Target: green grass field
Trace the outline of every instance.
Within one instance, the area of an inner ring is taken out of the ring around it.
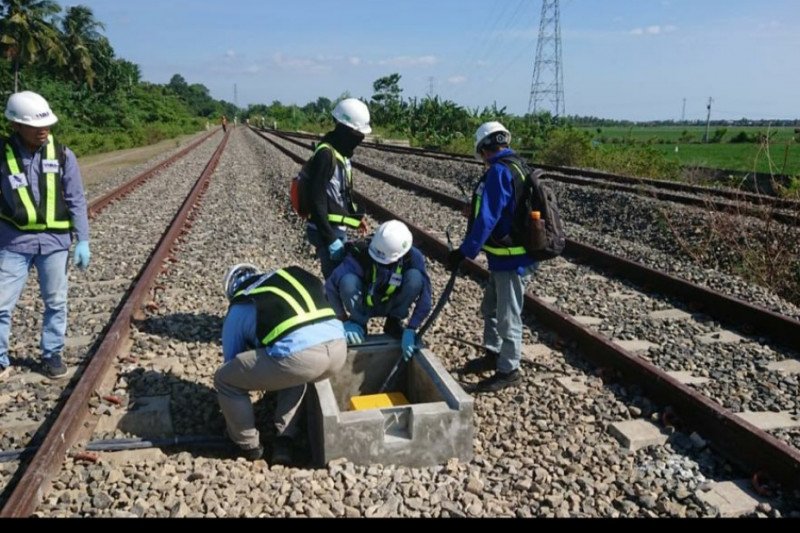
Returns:
[[[683,165],[707,167],[780,174],[800,175],[800,144],[795,139],[794,128],[788,127],[772,128],[735,126],[710,128],[710,137],[714,136],[716,129],[727,129],[720,143],[701,144],[706,128],[698,126],[680,126],[650,127],[639,126],[631,128],[621,127],[581,128],[593,135],[594,140],[608,146],[630,142],[638,144],[645,143]],[[730,139],[742,132],[748,135],[767,134],[768,130],[771,136],[769,147],[769,157],[759,143],[729,143]]]

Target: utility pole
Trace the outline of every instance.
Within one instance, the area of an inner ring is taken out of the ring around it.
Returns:
[[[238,84],[234,83],[234,104],[238,111],[238,90],[237,85]]]
[[[687,100],[684,96],[683,101],[682,112],[681,117],[681,121],[682,123],[685,122],[686,101]]]
[[[710,119],[711,109],[711,105],[713,102],[713,98],[709,96],[707,107],[707,121],[705,134],[704,139],[704,143],[708,143],[709,141]]]
[[[559,0],[542,0],[542,6],[531,90],[528,109],[528,113],[536,114],[542,111],[550,110],[554,117],[565,116],[561,37],[560,26],[560,13]]]

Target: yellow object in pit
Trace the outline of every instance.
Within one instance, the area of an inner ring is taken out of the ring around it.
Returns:
[[[410,403],[402,392],[385,393],[350,397],[350,410],[356,411],[361,410],[378,409],[388,407],[407,405]]]

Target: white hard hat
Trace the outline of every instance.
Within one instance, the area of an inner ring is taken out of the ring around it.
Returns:
[[[499,122],[495,121],[491,121],[483,124],[478,128],[475,134],[475,143],[474,150],[477,155],[483,145],[494,144],[510,144],[511,138],[511,133]]]
[[[58,120],[45,99],[39,94],[29,91],[25,91],[11,94],[8,100],[5,112],[5,117],[10,121],[34,127],[47,127],[55,124]]]
[[[370,114],[366,104],[359,100],[354,98],[348,98],[339,102],[333,110],[332,115],[336,121],[357,131],[365,135],[371,133],[372,129],[370,125]]]
[[[413,237],[407,226],[403,223],[397,220],[390,220],[380,225],[371,240],[368,251],[370,256],[376,261],[382,264],[390,264],[395,262],[402,258],[410,249],[412,245]]]
[[[226,297],[230,300],[232,299],[234,294],[238,291],[239,287],[244,280],[258,273],[259,271],[255,265],[248,263],[240,263],[230,268],[224,277],[223,284]]]

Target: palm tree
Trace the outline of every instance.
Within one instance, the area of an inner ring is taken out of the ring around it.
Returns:
[[[14,63],[14,92],[19,91],[19,70],[21,65],[34,63],[43,55],[45,59],[50,59],[59,64],[65,64],[66,54],[58,31],[51,22],[52,17],[60,12],[60,7],[54,0],[0,0],[0,53]]]
[[[68,56],[67,70],[71,78],[79,83],[83,81],[92,89],[97,73],[94,66],[97,60],[108,60],[108,47],[104,44],[105,39],[98,30],[104,29],[103,24],[95,20],[92,10],[88,7],[81,5],[69,7],[62,22],[62,29],[64,41]]]

